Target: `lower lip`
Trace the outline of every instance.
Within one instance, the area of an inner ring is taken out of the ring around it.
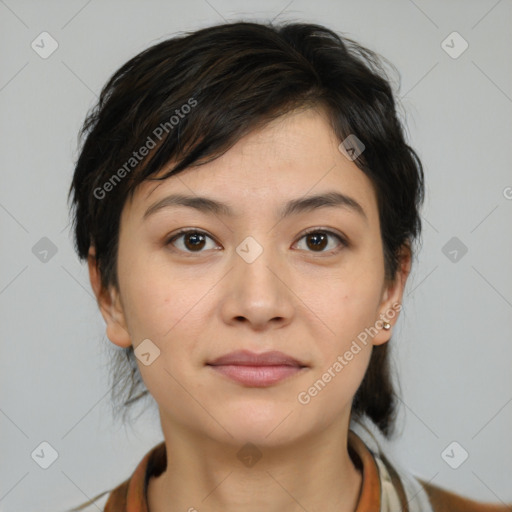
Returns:
[[[233,380],[250,387],[264,387],[272,385],[300,372],[303,368],[295,366],[282,365],[270,366],[255,366],[233,365],[219,365],[217,366],[209,365],[211,368]]]

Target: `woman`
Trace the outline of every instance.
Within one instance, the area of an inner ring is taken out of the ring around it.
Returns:
[[[421,223],[419,213],[424,191],[422,163],[405,141],[391,88],[376,54],[322,26],[306,24],[269,25],[239,22],[211,27],[154,45],[122,66],[105,86],[96,109],[88,116],[81,134],[85,137],[71,186],[76,246],[80,258],[88,260],[90,276],[110,341],[120,349],[117,382],[132,378],[125,403],[131,403],[150,393],[158,405],[164,441],[145,456],[130,478],[109,493],[106,512],[133,512],[297,510],[347,511],[512,510],[508,507],[478,503],[419,480],[392,463],[381,450],[378,435],[391,436],[396,406],[388,357],[388,344],[397,321]]]

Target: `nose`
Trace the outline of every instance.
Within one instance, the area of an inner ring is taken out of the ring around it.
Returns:
[[[295,296],[290,287],[290,273],[286,267],[286,262],[271,249],[271,244],[261,244],[249,237],[245,244],[241,243],[233,254],[233,266],[226,280],[223,300],[221,309],[224,322],[233,325],[244,321],[253,331],[259,331],[275,328],[281,328],[290,323],[293,317],[295,310],[294,302]]]

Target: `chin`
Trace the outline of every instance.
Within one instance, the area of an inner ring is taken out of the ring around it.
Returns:
[[[272,402],[246,399],[240,402],[234,403],[225,408],[219,422],[232,434],[233,438],[227,436],[227,441],[242,445],[249,442],[259,446],[275,446],[284,444],[304,434],[305,422],[297,422],[300,410],[293,404],[284,404],[280,402]]]

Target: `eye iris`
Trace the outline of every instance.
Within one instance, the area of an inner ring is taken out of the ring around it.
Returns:
[[[321,233],[312,233],[314,234],[309,234],[307,235],[308,245],[309,248],[314,248],[319,249],[321,250],[325,248],[327,237],[325,234]],[[308,241],[312,239],[315,240],[315,241],[312,247]],[[324,238],[323,239],[320,243],[318,243],[320,238]]]
[[[202,249],[204,245],[205,241],[205,236],[199,233],[186,233],[184,236],[185,246],[189,249]],[[195,242],[193,241],[191,246],[190,247],[188,242],[192,239],[196,241]],[[201,239],[203,240],[198,240]]]

